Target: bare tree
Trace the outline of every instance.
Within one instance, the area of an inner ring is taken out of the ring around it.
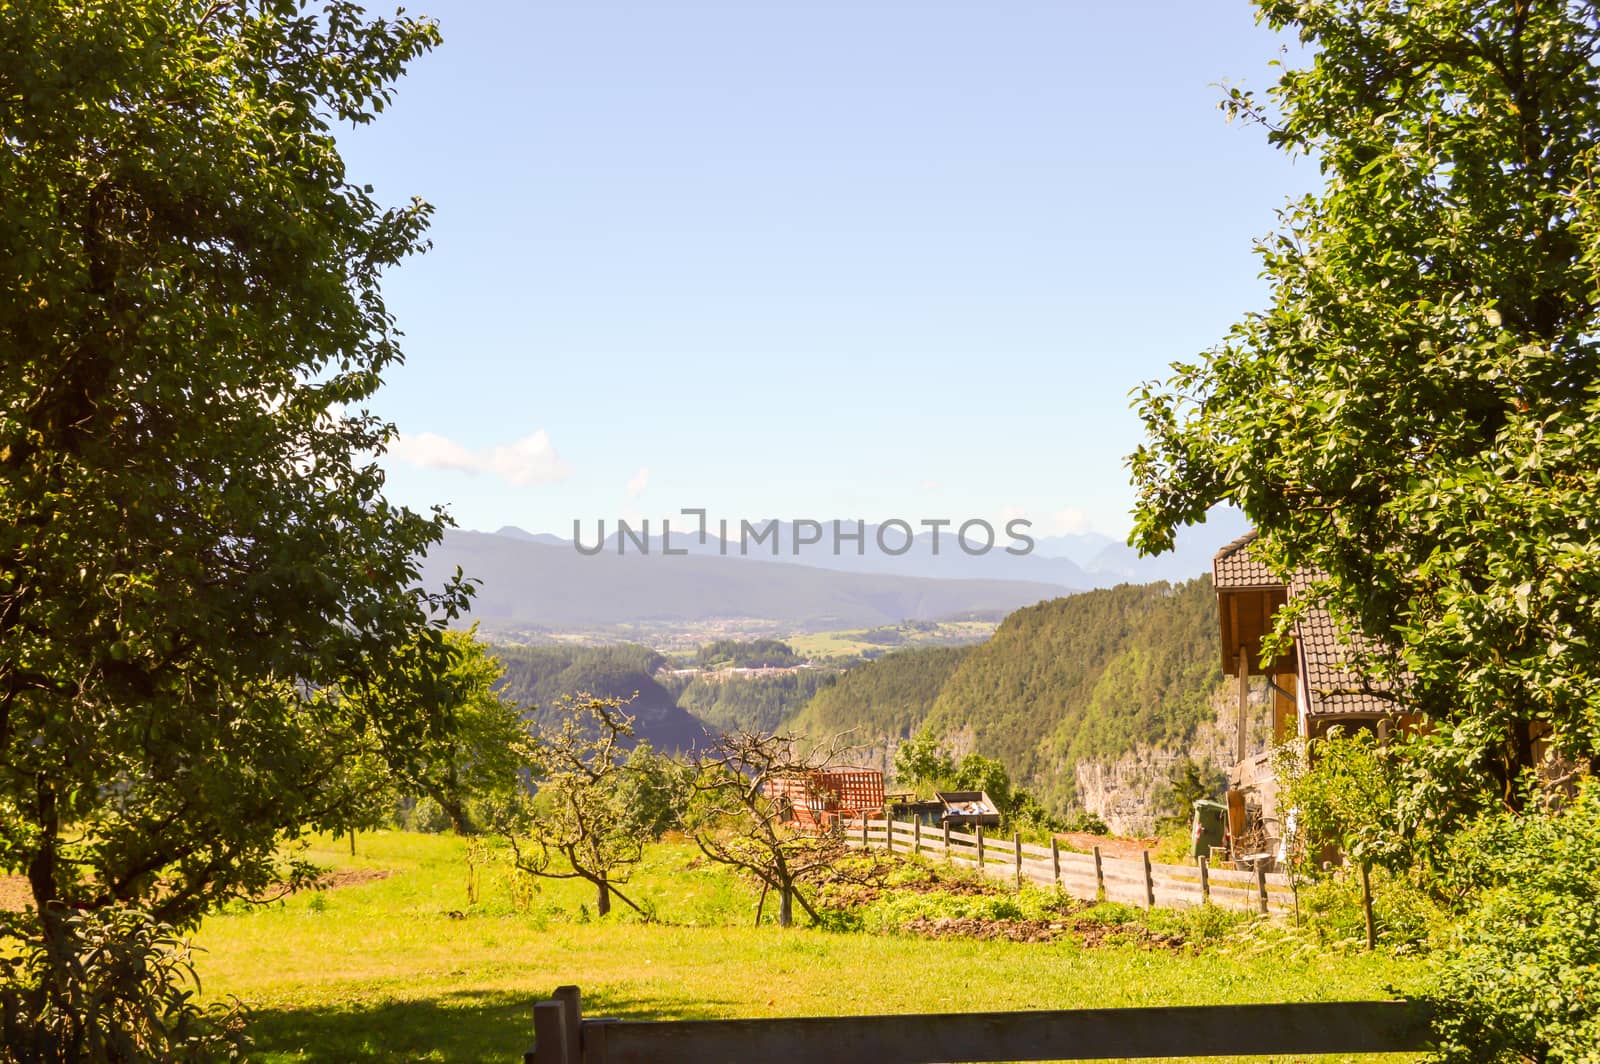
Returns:
[[[612,895],[643,916],[644,910],[619,890],[658,831],[654,818],[629,799],[630,756],[624,740],[632,736],[632,718],[622,711],[623,700],[582,695],[557,704],[565,712],[559,727],[532,731],[521,750],[539,781],[536,795],[519,794],[499,819],[498,829],[507,839],[517,868],[544,878],[587,880],[597,889],[597,915],[609,914]]]
[[[819,747],[804,748],[798,736],[738,732],[722,735],[708,750],[694,754],[697,797],[695,841],[707,858],[745,871],[763,885],[755,920],[759,924],[768,892],[777,891],[779,899],[778,923],[783,927],[793,926],[793,906],[797,903],[815,923],[821,918],[800,888],[834,869],[850,852],[841,835],[829,830],[801,830],[795,823],[791,795],[818,797],[811,792],[817,772],[827,767],[843,750],[838,739]]]

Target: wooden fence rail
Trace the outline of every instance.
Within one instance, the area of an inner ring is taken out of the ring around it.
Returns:
[[[1428,1047],[1429,1029],[1427,1011],[1417,1003],[1397,1001],[1192,1006],[985,1013],[649,1022],[582,1018],[579,988],[567,986],[534,1007],[535,1046],[524,1055],[524,1064],[763,1064],[930,1064],[966,1061],[1024,1061],[1229,1055],[1417,1052]]]
[[[1259,912],[1291,912],[1295,904],[1290,878],[1280,873],[1151,863],[1147,853],[1138,861],[1102,856],[1098,848],[1091,854],[1064,852],[1056,845],[1045,847],[977,832],[967,833],[947,828],[936,834],[909,823],[867,820],[851,828],[845,836],[849,845],[946,858],[998,877],[1058,886],[1072,894],[1089,900],[1098,897],[1143,906],[1193,906],[1207,901],[1223,907]]]

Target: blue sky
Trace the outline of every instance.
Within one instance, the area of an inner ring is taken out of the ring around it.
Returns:
[[[1274,153],[1258,130],[1227,125],[1216,108],[1223,79],[1264,90],[1280,44],[1238,0],[1137,4],[853,0],[527,3],[440,0],[410,8],[439,18],[445,42],[402,82],[395,105],[372,126],[341,136],[351,176],[393,203],[417,194],[436,206],[432,251],[390,274],[385,292],[406,336],[407,365],[393,371],[373,407],[399,425],[404,440],[388,459],[390,498],[417,507],[444,502],[462,527],[571,531],[572,522],[708,508],[713,518],[1030,517],[1040,533],[1088,529],[1125,536],[1132,497],[1123,460],[1140,438],[1128,391],[1216,342],[1241,313],[1266,301],[1250,242],[1273,229],[1275,209],[1316,182],[1315,166]]]

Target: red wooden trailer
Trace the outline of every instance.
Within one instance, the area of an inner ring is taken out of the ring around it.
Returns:
[[[787,804],[786,822],[802,830],[813,831],[829,831],[837,821],[847,824],[864,818],[882,817],[884,807],[884,780],[882,772],[862,769],[824,769],[800,775],[769,778],[765,785],[769,796]]]

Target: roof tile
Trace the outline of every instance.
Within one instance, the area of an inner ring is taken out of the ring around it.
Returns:
[[[1221,548],[1214,557],[1213,564],[1214,586],[1219,589],[1235,589],[1259,587],[1283,587],[1283,581],[1275,576],[1267,566],[1257,560],[1250,549],[1258,537],[1254,530]]]

